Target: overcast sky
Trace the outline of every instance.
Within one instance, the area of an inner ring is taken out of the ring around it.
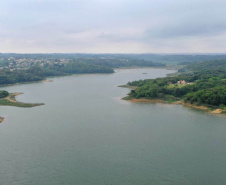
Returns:
[[[226,0],[0,0],[0,52],[35,53],[50,53],[54,52],[61,53],[209,53],[226,53]]]

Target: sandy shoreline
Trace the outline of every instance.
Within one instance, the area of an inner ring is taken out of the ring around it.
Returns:
[[[159,99],[130,99],[132,100],[128,100],[126,101],[135,102],[140,102],[143,103],[141,102],[146,103],[168,103],[166,101]]]
[[[3,117],[0,117],[0,123],[2,123],[4,119]]]
[[[212,114],[222,114],[220,115],[224,114],[221,112],[223,111],[222,109],[218,109],[212,110],[210,108],[203,106],[194,105],[189,103],[185,103],[184,101],[178,101],[170,103],[162,99],[134,99],[134,98],[130,100],[126,100],[131,102],[150,103],[158,103],[173,104],[177,104],[182,105],[184,106],[193,108],[205,111]]]
[[[41,80],[43,81],[38,81],[41,82],[53,82],[53,80]]]
[[[15,96],[17,96],[22,94],[24,93],[18,92],[14,93],[10,93],[10,95],[3,99],[6,99],[11,102],[17,103],[21,103],[17,101],[16,102]]]

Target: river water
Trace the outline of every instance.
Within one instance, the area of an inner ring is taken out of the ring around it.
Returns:
[[[4,87],[0,88],[13,92],[21,92],[25,94],[17,96],[18,101],[33,103],[44,103],[46,105],[32,108],[0,107],[0,115],[6,118],[0,126],[0,185],[7,185],[130,185],[221,185],[226,184],[226,117],[211,115],[205,112],[177,105],[138,103],[132,103],[119,99],[128,93],[130,89],[117,87],[130,81],[148,78],[162,77],[174,71],[162,69],[141,68],[143,69],[121,69],[112,74],[77,75],[73,76],[50,78],[54,82],[22,84]]]

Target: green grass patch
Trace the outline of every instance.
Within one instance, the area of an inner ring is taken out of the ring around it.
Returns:
[[[164,101],[166,101],[168,103],[173,103],[179,101],[177,99],[167,98],[165,98]]]
[[[134,90],[138,87],[136,86],[132,86],[125,84],[127,85],[120,85],[117,87],[121,87],[128,88]]]
[[[126,97],[121,98],[124,100],[132,100],[134,98],[130,96],[126,96]]]
[[[188,84],[171,84],[167,86],[168,89],[175,88],[181,88],[187,85]]]
[[[0,99],[0,106],[8,106],[23,107],[28,107],[26,108],[30,107],[34,107],[36,106],[45,105],[42,103],[28,103],[16,102],[12,102],[6,99]]]
[[[0,106],[12,106],[19,107],[23,107],[27,108],[32,107],[43,105],[45,104],[41,103],[29,103],[17,102],[15,99],[15,96],[17,95],[11,94],[10,93],[9,98],[12,100],[13,100],[15,101],[10,101],[10,100],[4,98],[0,99]]]

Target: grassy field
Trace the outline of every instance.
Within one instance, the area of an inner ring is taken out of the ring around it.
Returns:
[[[171,88],[178,87],[176,88],[181,88],[187,85],[188,84],[172,84],[168,85],[169,90]]]

